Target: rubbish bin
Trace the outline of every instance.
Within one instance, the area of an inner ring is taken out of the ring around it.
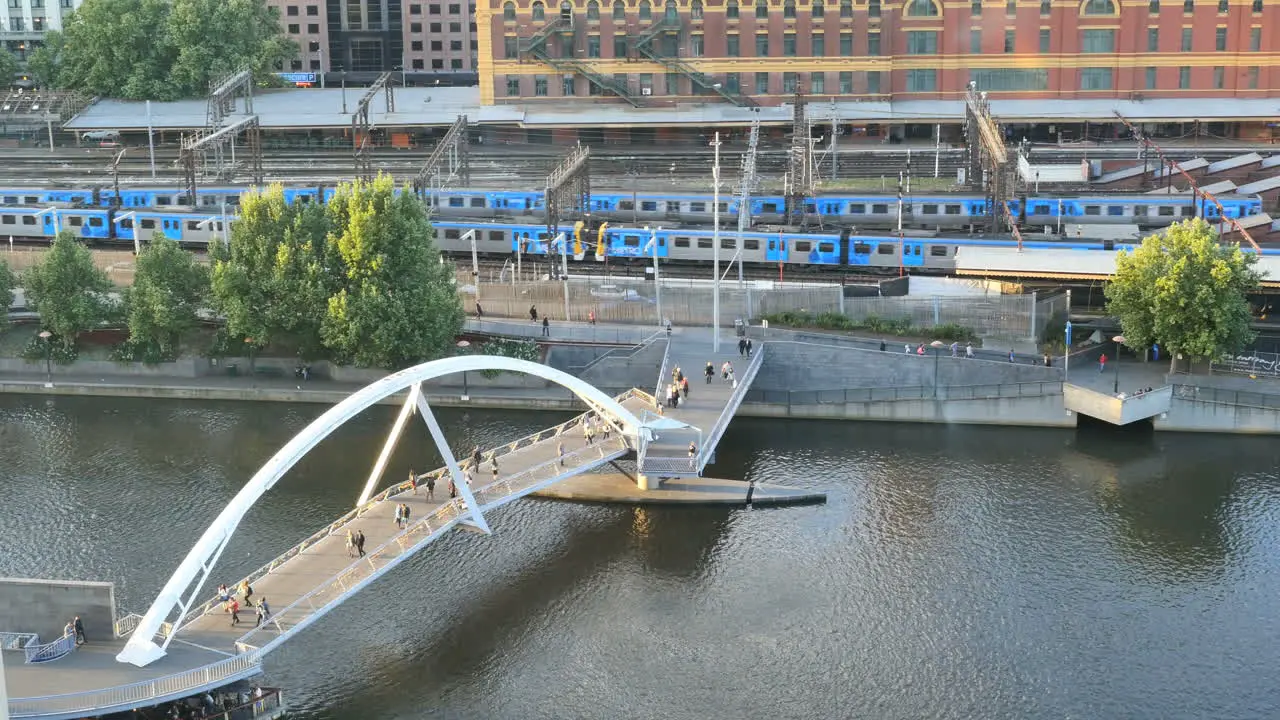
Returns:
[[[237,377],[239,374],[238,365],[234,363],[231,363],[226,366],[227,368],[227,374],[231,377]]]
[[[746,337],[746,322],[741,318],[739,318],[734,321],[735,330],[738,337]]]

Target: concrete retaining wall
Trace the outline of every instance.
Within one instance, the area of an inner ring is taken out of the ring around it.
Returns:
[[[604,357],[583,371],[579,376],[582,380],[598,387],[627,387],[652,388],[667,350],[667,341],[661,338],[639,348],[616,353],[608,357]]]
[[[1258,408],[1175,398],[1172,402],[1168,413],[1154,419],[1154,428],[1163,431],[1204,432],[1246,434],[1280,434],[1280,412],[1274,409]]]
[[[932,354],[921,356],[903,353],[901,343],[897,344],[897,352],[872,350],[796,342],[770,342],[763,364],[753,386],[758,389],[801,391],[864,387],[934,387],[935,360]],[[937,361],[938,386],[1021,383],[1062,380],[1061,369],[1027,364],[951,358],[947,349]]]
[[[738,415],[753,417],[777,417],[947,424],[973,424],[1075,428],[1076,416],[1066,411],[1060,394],[1036,397],[936,401],[932,400],[915,400],[803,405],[789,406],[769,403],[744,403],[740,408]]]
[[[49,642],[62,636],[65,625],[76,616],[80,616],[89,642],[106,640],[113,637],[116,614],[113,583],[32,579],[0,578],[0,630],[15,632],[34,632],[39,634],[41,642]]]

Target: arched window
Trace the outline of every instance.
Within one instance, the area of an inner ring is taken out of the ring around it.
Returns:
[[[757,0],[755,8],[755,17],[758,19],[767,19],[769,14],[768,0]]]
[[[789,19],[794,19],[796,16],[795,0],[784,0],[784,18]]]
[[[1114,15],[1116,10],[1115,3],[1111,0],[1087,0],[1083,9],[1083,14],[1088,15]]]
[[[853,18],[853,9],[852,0],[841,0],[840,5],[840,18]]]
[[[678,23],[679,19],[677,6],[675,0],[666,0],[664,8],[664,21],[670,23]]]
[[[641,0],[638,7],[640,20],[646,22],[651,21],[652,17],[651,6],[649,0]]]
[[[702,0],[692,0],[690,7],[690,14],[693,19],[702,19],[704,15],[704,9]]]
[[[910,0],[906,10],[909,17],[935,17],[939,15],[937,7],[932,0]]]
[[[625,13],[625,5],[623,0],[614,0],[613,7],[613,21],[625,21],[626,16]]]
[[[535,1],[532,5],[532,19],[535,21],[541,21],[545,20],[545,8],[543,3],[535,0]]]
[[[503,17],[504,21],[512,22],[517,19],[516,10],[516,5],[512,2],[509,1],[504,3],[503,8]]]
[[[811,11],[812,18],[817,19],[823,18],[825,13],[825,6],[823,0],[813,0]]]
[[[728,0],[726,7],[726,19],[735,20],[739,19],[739,5],[738,0]]]
[[[596,0],[588,0],[586,16],[589,21],[598,21],[600,18],[600,11],[599,2]]]

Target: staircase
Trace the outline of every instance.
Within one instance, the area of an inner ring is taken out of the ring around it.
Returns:
[[[641,34],[634,43],[636,49],[640,54],[672,71],[686,76],[698,87],[711,91],[740,107],[755,107],[756,103],[738,90],[732,90],[712,77],[697,70],[681,59],[661,52],[653,43],[662,34],[678,34],[681,28],[679,19],[664,15],[653,25]]]
[[[572,34],[573,27],[571,22],[562,17],[556,17],[523,43],[521,52],[551,67],[559,73],[581,75],[604,92],[616,95],[635,107],[641,107],[641,100],[631,93],[625,84],[617,83],[613,78],[595,71],[588,63],[572,58],[561,58],[553,56],[546,44],[553,34]]]

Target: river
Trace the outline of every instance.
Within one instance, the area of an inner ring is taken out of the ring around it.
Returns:
[[[1264,438],[738,419],[721,445],[716,475],[822,488],[831,493],[825,506],[772,509],[647,509],[523,500],[495,513],[491,538],[459,531],[433,545],[268,657],[263,684],[280,685],[301,720],[456,718],[1146,718],[1267,717],[1280,705],[1280,632],[1275,605],[1280,594],[1280,443]],[[115,581],[121,608],[141,613],[206,525],[257,467],[323,407],[0,396],[0,575]],[[351,507],[393,416],[381,408],[348,425],[314,451],[248,516],[215,575],[221,580],[239,577]],[[556,421],[544,413],[437,411],[456,450],[513,438]],[[414,427],[388,470],[389,479],[439,465],[424,428]]]

